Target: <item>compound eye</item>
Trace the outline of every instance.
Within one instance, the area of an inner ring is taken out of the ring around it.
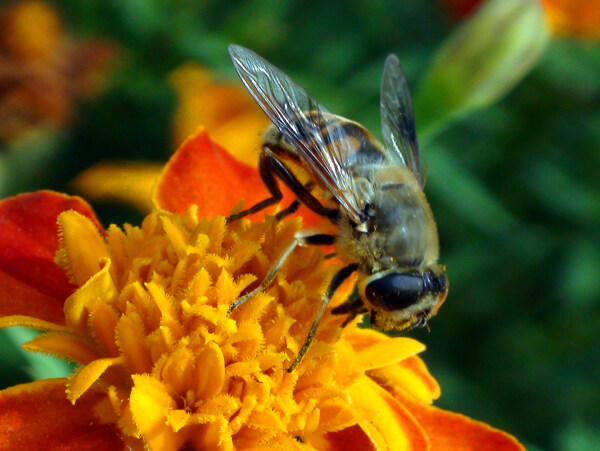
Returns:
[[[435,274],[431,271],[427,271],[424,276],[424,287],[427,292],[434,293],[441,293],[447,290],[448,286],[447,277],[443,274]]]
[[[365,296],[370,303],[383,309],[392,311],[409,307],[418,301],[422,297],[424,290],[424,283],[421,274],[411,274],[391,273],[368,282],[365,288]]]

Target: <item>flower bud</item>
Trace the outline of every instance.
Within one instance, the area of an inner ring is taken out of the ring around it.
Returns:
[[[543,8],[538,0],[489,0],[451,34],[437,52],[415,97],[415,107],[419,128],[426,135],[438,130],[450,120],[480,108],[487,107],[499,99],[527,74],[539,59],[550,37]]]

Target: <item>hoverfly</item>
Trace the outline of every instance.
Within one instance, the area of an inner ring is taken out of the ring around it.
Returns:
[[[298,199],[276,215],[280,219],[296,211],[301,202],[314,212],[327,218],[338,227],[336,234],[298,235],[276,262],[260,286],[233,302],[232,310],[268,287],[287,258],[298,245],[333,245],[337,256],[347,264],[335,274],[326,291],[305,342],[288,371],[292,371],[299,363],[311,344],[322,316],[333,294],[352,273],[358,272],[358,299],[348,301],[332,310],[333,314],[348,314],[344,325],[360,314],[369,312],[373,327],[386,331],[426,327],[428,319],[437,313],[448,293],[448,283],[442,266],[438,264],[439,250],[437,228],[429,205],[423,192],[423,178],[415,129],[412,103],[405,75],[396,56],[391,54],[386,60],[381,85],[381,110],[383,146],[361,124],[330,113],[284,73],[250,50],[236,45],[229,45],[229,51],[234,67],[246,88],[273,123],[265,132],[259,163],[259,172],[272,197],[228,218],[233,221],[277,203],[283,198],[277,181],[288,186]],[[302,168],[309,176],[310,182],[302,184],[292,166]]]

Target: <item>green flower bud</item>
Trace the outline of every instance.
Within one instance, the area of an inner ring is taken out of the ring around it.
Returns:
[[[543,8],[538,0],[488,0],[480,9],[454,31],[440,47],[415,96],[415,109],[419,128],[426,139],[453,119],[463,116],[477,109],[487,107],[501,98],[532,69],[539,59],[549,41],[550,35]]]

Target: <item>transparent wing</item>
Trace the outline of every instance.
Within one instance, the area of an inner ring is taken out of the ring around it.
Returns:
[[[306,168],[314,178],[329,190],[337,200],[348,212],[356,222],[360,222],[362,203],[358,195],[348,169],[349,157],[357,150],[345,133],[343,127],[325,108],[309,96],[306,91],[278,69],[252,51],[238,45],[229,45],[229,51],[234,67],[249,92],[285,137],[297,151]]]
[[[394,161],[399,161],[414,173],[421,186],[425,183],[422,171],[418,144],[416,134],[413,107],[406,77],[398,59],[396,55],[389,55],[386,60],[381,85],[381,109],[382,133],[387,156]]]

